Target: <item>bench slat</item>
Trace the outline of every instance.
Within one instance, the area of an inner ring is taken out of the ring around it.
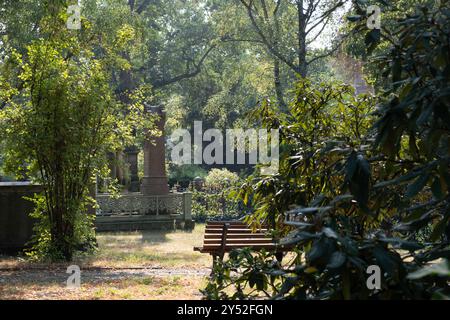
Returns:
[[[257,230],[255,231],[257,232],[253,232],[253,230],[249,229],[229,229],[227,232],[227,234],[232,233],[256,233],[267,232],[267,229]],[[218,228],[207,228],[205,231],[205,233],[218,233],[222,234],[222,229]]]
[[[213,224],[220,225],[228,224],[231,225],[246,225],[246,223],[241,221],[207,221],[206,224],[207,225]]]
[[[229,252],[235,249],[244,248],[251,248],[255,250],[260,250],[262,249],[278,251],[286,251],[287,247],[276,244],[274,240],[267,234],[268,230],[266,226],[263,226],[262,229],[258,229],[254,230],[246,224],[240,221],[228,221],[226,222],[207,222],[206,225],[204,237],[204,242],[202,247],[194,247],[194,250],[203,253],[208,253],[222,257],[224,252]]]
[[[228,234],[227,238],[242,238],[242,237],[246,238],[250,237],[255,238],[264,238],[268,237],[266,233],[230,233],[232,234]],[[206,239],[211,238],[215,238],[220,237],[220,234],[216,233],[205,233],[204,238]]]
[[[227,245],[222,249],[221,245],[205,245],[201,248],[197,248],[199,252],[207,253],[211,253],[216,252],[219,250],[224,250],[226,253],[235,249],[248,248],[259,250],[263,249],[272,250],[277,248],[279,247],[274,244],[250,244],[252,245],[246,244],[229,244],[231,245]]]
[[[248,226],[248,224],[244,222],[234,221],[236,222],[226,222],[215,221],[211,222],[206,222],[206,225],[220,225],[229,224],[230,226],[237,225],[243,225]],[[265,226],[265,224],[262,225]]]
[[[228,239],[226,240],[226,244],[241,243],[249,244],[256,243],[273,243],[273,240],[270,238],[242,238],[238,239]],[[220,238],[216,238],[214,239],[206,239],[204,240],[204,244],[221,244],[221,240]]]
[[[233,227],[238,227],[243,226],[247,227],[249,225],[242,223],[234,223],[236,224],[231,224],[228,226]],[[210,223],[206,224],[207,228],[209,226],[222,226],[226,223]]]
[[[231,234],[227,236],[227,239],[243,239],[247,238],[256,239],[262,239],[271,238],[264,234],[254,234],[248,233],[246,234]],[[213,239],[220,239],[220,234],[205,234],[204,239],[204,240]]]
[[[240,224],[238,225],[230,225],[229,224],[228,229],[252,229],[254,228],[245,224]],[[223,223],[222,225],[216,224],[212,224],[214,225],[206,225],[206,228],[221,229],[223,228]],[[267,230],[267,227],[265,226],[263,226],[259,228],[261,229],[256,229],[259,230]]]

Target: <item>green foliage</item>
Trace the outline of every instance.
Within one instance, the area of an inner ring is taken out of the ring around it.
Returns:
[[[33,261],[60,261],[65,259],[60,249],[52,239],[51,229],[52,225],[48,215],[46,213],[46,200],[44,196],[40,195],[35,195],[35,197],[29,200],[35,204],[35,209],[29,216],[36,221],[33,228],[33,237],[27,245],[29,248],[25,250],[25,254]],[[75,253],[80,254],[91,254],[96,251],[97,245],[94,228],[92,227],[95,219],[95,215],[79,214],[75,216],[73,221],[74,231],[72,235],[67,235],[65,241],[69,243],[75,249]],[[87,205],[92,205],[93,200]]]
[[[67,16],[63,0],[46,6],[47,12],[38,23],[41,37],[28,43],[26,52],[22,53],[12,48],[8,51],[7,58],[1,66],[1,79],[0,94],[2,109],[0,113],[0,125],[5,161],[5,168],[19,177],[28,177],[44,186],[45,207],[39,199],[39,212],[34,215],[42,220],[36,230],[35,246],[31,253],[35,257],[44,254],[43,258],[71,260],[72,256],[83,244],[85,237],[92,238],[93,220],[86,216],[86,209],[93,204],[88,201],[94,175],[105,171],[105,156],[108,151],[120,148],[120,144],[130,137],[132,120],[138,112],[142,113],[142,106],[136,103],[126,117],[122,111],[123,107],[116,100],[110,84],[110,68],[114,66],[114,54],[97,57],[94,50],[99,44],[96,39],[102,33],[85,21],[82,32],[72,32],[65,27]],[[120,44],[116,41],[108,42],[99,43],[106,52],[112,52]],[[121,41],[128,37],[119,31],[116,40]]]
[[[385,78],[386,90],[378,95],[378,107],[372,118],[366,113],[372,110],[373,99],[350,98],[344,87],[335,87],[325,90],[322,85],[317,88],[301,82],[297,93],[298,99],[291,105],[289,115],[281,118],[267,103],[258,111],[265,126],[280,129],[284,151],[280,160],[280,174],[270,177],[259,177],[244,186],[239,196],[246,202],[251,201],[257,210],[250,220],[272,222],[278,233],[283,236],[279,243],[295,247],[293,260],[282,267],[264,253],[236,253],[230,256],[230,260],[219,266],[205,293],[208,298],[248,298],[245,288],[251,281],[241,282],[250,274],[257,274],[258,279],[257,291],[273,298],[322,299],[416,299],[445,298],[448,294],[448,269],[446,264],[431,266],[438,259],[449,258],[449,222],[450,202],[448,174],[450,149],[449,144],[450,103],[448,97],[450,61],[448,55],[450,7],[443,2],[439,8],[421,7],[414,16],[395,20],[395,32],[388,35],[393,44],[386,55],[378,57],[379,69]],[[366,268],[370,265],[379,265],[383,273],[381,290],[368,290]],[[242,269],[234,269],[237,263],[244,265]],[[336,106],[344,105],[341,112]],[[278,284],[269,288],[268,283]]]
[[[280,115],[272,104],[266,103],[253,112],[260,120],[262,125],[270,129],[280,128],[280,167],[278,175],[263,177],[251,177],[239,190],[238,196],[245,204],[250,203],[256,208],[252,218],[274,225],[282,222],[284,213],[294,204],[306,206],[310,203],[318,205],[339,196],[349,188],[362,192],[359,200],[364,201],[368,192],[368,180],[366,164],[362,156],[364,152],[365,135],[370,127],[370,113],[374,110],[373,99],[367,96],[355,97],[351,86],[322,84],[314,85],[305,79],[298,83],[296,90],[296,98],[290,106],[287,114]],[[346,176],[345,172],[347,167],[352,168]],[[365,173],[365,177],[354,174]]]
[[[207,174],[206,170],[197,165],[183,165],[179,166],[177,165],[173,165],[169,167],[169,183],[174,184],[178,183],[184,187],[188,187],[190,183],[195,179],[193,178],[199,177],[204,178]]]
[[[223,189],[237,184],[239,180],[239,176],[237,174],[226,169],[220,169],[214,168],[209,171],[205,179],[205,187],[213,189]]]
[[[236,202],[234,199],[230,199],[229,195],[230,189],[222,189],[222,191],[213,190],[203,191],[193,191],[192,212],[194,220],[198,222],[204,222],[208,220],[235,220],[241,218],[245,213],[244,207],[240,202]]]

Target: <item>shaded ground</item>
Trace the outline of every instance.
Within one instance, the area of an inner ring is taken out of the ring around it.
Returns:
[[[78,264],[81,269],[81,289],[67,289],[66,284],[67,278],[66,269],[68,264],[52,265],[31,263],[22,258],[12,257],[0,257],[0,299],[183,299],[200,299],[202,294],[198,291],[205,286],[207,277],[210,272],[211,258],[193,251],[193,246],[201,245],[203,235],[204,225],[198,225],[193,232],[175,231],[170,233],[158,231],[123,233],[107,233],[98,235],[99,251],[92,257],[80,257],[70,264]]]

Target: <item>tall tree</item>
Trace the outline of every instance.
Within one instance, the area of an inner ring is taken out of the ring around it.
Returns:
[[[286,109],[283,81],[283,72],[293,73],[293,79],[297,76],[306,77],[308,73],[308,67],[320,59],[328,56],[339,48],[338,44],[324,50],[316,51],[311,46],[313,42],[317,42],[327,29],[334,25],[337,10],[344,7],[344,1],[332,0],[299,0],[295,1],[281,0],[274,1],[260,0],[236,0],[228,5],[239,9],[230,9],[237,22],[235,26],[226,28],[223,37],[225,41],[238,42],[245,42],[264,47],[273,64],[273,79],[276,95],[281,106]],[[241,18],[244,14],[246,19]]]
[[[22,43],[24,50],[16,50],[13,45],[8,47],[4,60],[0,65],[0,101],[3,106],[0,115],[1,144],[8,170],[19,176],[26,175],[44,186],[44,195],[38,199],[36,215],[41,219],[37,229],[36,244],[32,252],[47,258],[70,260],[75,251],[93,237],[93,222],[86,213],[86,207],[89,203],[89,189],[95,171],[101,171],[104,167],[104,154],[115,147],[118,137],[129,136],[129,129],[121,111],[123,107],[117,102],[111,89],[111,70],[115,68],[117,53],[127,42],[127,36],[120,32],[107,36],[84,20],[82,31],[70,30],[66,28],[68,1],[44,1],[40,4],[45,9],[42,15],[36,22],[39,36],[26,43]],[[100,47],[104,52],[100,54],[93,52]]]

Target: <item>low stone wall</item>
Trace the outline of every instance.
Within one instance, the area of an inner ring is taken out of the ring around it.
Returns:
[[[33,185],[28,182],[0,182],[0,252],[5,253],[15,253],[24,249],[26,244],[32,238],[34,221],[28,215],[34,210],[34,206],[32,202],[23,198],[26,197],[33,197],[34,193],[39,193],[43,191],[42,187],[37,185]]]
[[[174,229],[193,230],[195,223],[191,220],[185,221],[183,215],[146,216],[128,215],[114,215],[112,216],[97,216],[95,226],[96,224],[96,231],[99,232],[135,231],[152,230],[176,230]]]
[[[118,200],[106,195],[97,195],[98,207],[95,225],[98,231],[129,231],[163,229],[163,230],[184,229],[191,230],[194,226],[191,215],[192,194],[188,193],[177,193],[161,196],[144,196],[138,193],[122,195]],[[0,253],[16,253],[24,249],[26,244],[31,238],[33,234],[33,228],[35,221],[28,216],[34,209],[33,203],[23,197],[31,197],[35,194],[44,191],[41,186],[33,185],[28,182],[0,182]]]
[[[171,230],[176,228],[191,230],[194,226],[191,215],[192,197],[192,193],[172,193],[165,195],[160,195],[150,196],[139,193],[131,193],[127,194],[122,194],[119,198],[115,198],[107,194],[99,194],[96,198],[98,206],[96,220],[96,228],[98,232],[107,231],[131,231],[160,229]]]

